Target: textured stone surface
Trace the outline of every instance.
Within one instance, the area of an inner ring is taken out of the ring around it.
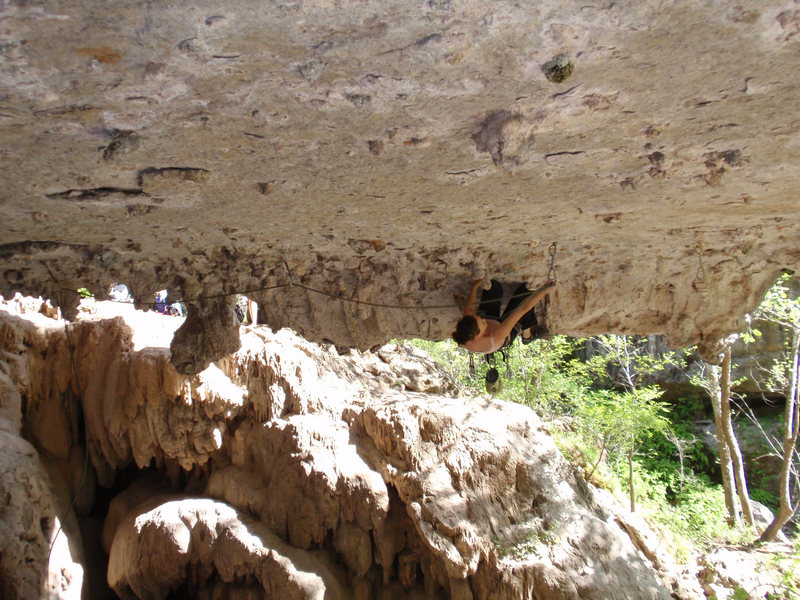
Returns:
[[[73,515],[66,515],[66,494],[59,495],[57,489],[64,486],[54,486],[34,446],[21,437],[19,420],[21,399],[19,391],[7,375],[0,371],[0,477],[0,540],[2,544],[0,555],[0,596],[7,600],[24,600],[36,598],[46,598],[56,600],[79,600],[82,596],[83,576],[81,538]]]
[[[310,553],[300,551],[285,544],[263,524],[222,503],[203,498],[156,497],[134,507],[117,528],[110,551],[108,575],[109,585],[123,598],[160,598],[168,596],[169,590],[185,586],[204,589],[207,579],[214,573],[222,583],[255,581],[260,585],[262,597],[292,600],[346,600],[341,586],[325,565]]]
[[[171,588],[196,597],[247,597],[263,589],[268,597],[324,597],[508,600],[531,597],[561,599],[688,598],[655,554],[640,553],[642,535],[628,532],[560,454],[537,417],[526,407],[493,400],[405,390],[425,379],[430,389],[448,390],[450,383],[431,374],[421,379],[420,360],[410,352],[396,354],[390,369],[409,375],[391,378],[375,365],[391,348],[373,354],[351,353],[341,356],[333,346],[315,346],[286,329],[275,333],[264,327],[243,327],[242,346],[237,353],[190,378],[176,374],[155,322],[175,329],[182,320],[154,314],[136,316],[123,306],[112,319],[108,307],[93,303],[69,326],[36,314],[19,316],[0,311],[0,337],[7,376],[26,396],[25,421],[41,455],[57,458],[84,441],[72,432],[69,415],[81,405],[86,412],[92,472],[106,487],[125,466],[150,467],[150,475],[113,500],[102,532],[103,545],[110,551],[108,582],[122,597],[165,597]],[[48,422],[26,419],[45,407],[56,415]],[[152,338],[130,329],[149,324]],[[46,445],[45,431],[65,444]],[[26,527],[39,527],[38,519],[21,520]],[[65,336],[74,347],[75,370]],[[43,476],[36,485],[48,487]]]
[[[765,547],[763,555],[745,552],[735,549],[720,549],[703,556],[700,564],[701,569],[698,575],[707,597],[717,600],[735,599],[737,594],[741,596],[741,590],[758,593],[781,586],[778,580],[780,576],[775,570],[764,568],[765,562],[771,561],[774,565],[778,565],[788,581],[797,581],[800,576],[800,570],[783,557],[791,553],[790,545],[776,544]]]
[[[172,362],[179,374],[196,374],[204,370],[210,363],[234,352],[240,348],[239,323],[233,308],[223,299],[218,299],[212,302],[190,304],[185,321],[176,331],[170,346]]]
[[[753,306],[780,269],[797,269],[800,259],[798,228],[798,84],[795,76],[800,12],[784,0],[667,3],[653,1],[601,3],[548,0],[536,3],[444,0],[342,3],[320,0],[289,2],[9,2],[0,3],[0,208],[0,293],[24,289],[74,307],[77,298],[61,289],[87,286],[101,295],[117,280],[128,284],[140,302],[165,286],[186,300],[249,289],[272,327],[288,325],[310,338],[366,348],[396,336],[444,337],[451,331],[455,307],[405,310],[339,301],[301,288],[263,289],[294,282],[349,299],[415,307],[450,305],[478,274],[540,283],[548,274],[548,244],[558,240],[558,288],[552,295],[546,322],[551,331],[580,335],[602,332],[665,333],[674,345],[710,341],[741,328],[743,312]]]
[[[27,400],[44,393],[65,371],[54,371],[43,381],[37,371],[48,351],[53,333],[59,330],[59,324],[43,315],[52,313],[52,308],[38,300],[18,298],[2,305],[3,317],[27,313],[27,320],[13,319],[15,326],[4,320],[0,327],[0,499],[0,597],[13,600],[42,597],[64,600],[80,600],[84,581],[83,555],[80,534],[74,514],[67,510],[72,497],[70,465],[71,450],[84,457],[78,444],[73,445],[64,411],[56,410],[52,416],[35,408],[29,411]],[[75,497],[76,510],[86,506],[86,494]],[[32,441],[23,438],[23,427],[37,432]],[[91,492],[92,481],[90,476],[85,487]]]

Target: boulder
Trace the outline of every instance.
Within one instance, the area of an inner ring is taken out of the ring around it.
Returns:
[[[633,535],[559,453],[540,419],[527,407],[486,398],[453,396],[446,375],[421,371],[430,359],[405,349],[395,360],[388,346],[375,353],[339,352],[332,346],[318,346],[287,330],[275,332],[264,326],[241,328],[241,350],[191,377],[177,374],[166,349],[132,342],[148,338],[132,331],[127,307],[111,319],[103,306],[72,324],[34,325],[39,316],[0,314],[0,330],[8,379],[27,388],[26,411],[45,404],[63,412],[64,431],[52,431],[75,446],[83,442],[68,426],[81,409],[85,411],[91,464],[101,486],[108,487],[121,469],[136,466],[158,475],[158,486],[140,480],[111,502],[102,537],[110,553],[108,584],[123,597],[166,597],[173,589],[207,598],[219,594],[292,598],[340,597],[499,600],[525,598],[666,599],[681,593],[668,564],[646,551],[643,534]],[[45,432],[34,423],[30,436],[45,451]],[[422,384],[441,393],[410,391]],[[28,352],[39,344],[48,352]]]
[[[699,562],[700,566],[699,578],[707,598],[711,600],[732,600],[738,597],[768,595],[774,590],[782,589],[780,579],[780,572],[784,572],[789,580],[797,581],[800,576],[796,563],[791,560],[791,547],[783,544],[769,544],[758,553],[753,553],[741,550],[726,548],[716,550],[701,557]],[[771,562],[774,568],[763,568]]]
[[[19,412],[20,395],[6,375],[0,372],[0,499],[0,539],[2,543],[0,554],[0,594],[6,600],[26,600],[38,598],[65,600],[81,600],[84,571],[80,534],[73,513],[69,512],[69,500],[64,485],[54,486],[35,447],[20,436],[6,417],[9,405],[16,405],[15,412]]]
[[[341,585],[326,565],[311,554],[286,545],[263,524],[225,504],[211,499],[155,496],[130,509],[116,528],[109,553],[108,584],[122,598],[165,598],[176,589],[192,595],[210,595],[221,583],[234,589],[244,586],[249,590],[261,586],[261,597],[291,600],[344,600],[346,596]]]

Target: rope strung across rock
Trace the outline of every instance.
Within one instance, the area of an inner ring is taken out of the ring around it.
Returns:
[[[175,302],[190,304],[205,300],[224,298],[240,294],[245,295],[255,292],[262,292],[286,288],[297,288],[345,302],[380,308],[411,310],[428,310],[452,308],[462,308],[457,304],[425,305],[408,305],[376,302],[349,298],[302,284],[294,282],[288,263],[284,255],[283,260],[290,281],[287,283],[218,294],[199,296],[188,299],[179,299]],[[88,425],[83,407],[83,391],[80,381],[74,354],[74,348],[67,325],[65,320],[65,335],[78,391],[78,399],[84,419],[85,451],[85,459],[79,484],[72,497],[66,512],[59,523],[59,527],[52,539],[48,552],[48,560],[63,525],[70,512],[74,511],[75,503],[84,485],[89,465]],[[554,240],[549,248],[550,263],[548,273],[548,279],[552,281],[556,280],[555,260],[557,244]],[[64,305],[63,292],[71,292],[82,296],[80,291],[65,286],[61,286],[49,266],[43,263],[53,281],[59,286],[61,304]],[[533,292],[511,295],[508,300],[519,297],[525,297],[544,288],[540,288]],[[107,301],[123,303],[123,301],[111,299]],[[478,300],[472,304],[479,305]],[[149,306],[156,306],[153,302]]]
[[[410,310],[432,310],[452,308],[462,308],[463,305],[453,303],[430,305],[414,305],[377,302],[347,297],[315,288],[304,284],[294,282],[285,257],[283,261],[289,277],[290,281],[286,283],[207,295],[202,295],[191,298],[180,298],[173,301],[178,303],[191,304],[203,301],[229,297],[241,294],[245,296],[249,294],[287,288],[297,288],[344,302],[379,308]],[[550,263],[548,273],[548,280],[556,281],[555,260],[557,245],[554,241],[549,248]],[[528,296],[539,291],[544,288],[539,288],[531,292],[522,293],[509,296],[508,299]],[[61,290],[70,292],[80,295],[80,291],[67,287],[61,286]],[[105,301],[122,302],[124,301],[110,299]],[[477,306],[480,302],[476,301],[472,304]],[[155,306],[154,302],[146,305]]]

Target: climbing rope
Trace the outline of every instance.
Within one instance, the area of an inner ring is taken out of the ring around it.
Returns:
[[[292,276],[286,257],[281,255],[289,278],[289,283],[280,284],[224,293],[199,296],[175,301],[185,304],[195,303],[200,301],[224,298],[240,294],[247,295],[256,292],[263,292],[292,287],[301,289],[345,302],[380,308],[415,310],[428,310],[452,308],[462,308],[457,304],[421,305],[409,305],[375,302],[346,297],[295,282]],[[67,324],[65,319],[65,336],[70,355],[74,375],[78,392],[78,403],[84,420],[85,452],[84,463],[80,481],[61,520],[50,544],[48,552],[48,563],[56,541],[70,512],[74,511],[75,504],[85,482],[89,467],[89,432],[87,419],[83,405],[83,392],[75,359],[75,351]],[[64,306],[64,292],[70,292],[81,295],[79,291],[60,284],[47,263],[42,263],[55,283],[59,286],[60,304]],[[549,248],[550,261],[547,278],[552,281],[556,280],[555,260],[557,249],[557,242],[553,241]],[[506,375],[510,374],[509,355],[503,350],[499,350],[506,364]],[[530,296],[531,292],[511,295],[508,299]],[[486,361],[494,368],[494,355],[486,355]],[[470,353],[470,372],[474,376],[474,363]],[[701,279],[706,275],[703,270]],[[702,262],[700,262],[700,271],[702,271]]]
[[[240,294],[247,296],[254,293],[264,292],[287,288],[296,288],[344,302],[378,308],[413,310],[432,310],[452,308],[462,308],[460,304],[451,303],[447,304],[415,305],[377,302],[348,297],[318,289],[294,281],[286,258],[282,254],[282,260],[290,282],[215,294],[201,295],[189,298],[177,298],[173,302],[188,304],[234,296]],[[555,261],[557,249],[557,244],[554,240],[549,247],[549,256],[550,260],[548,272],[548,280],[556,281],[556,274]],[[531,292],[509,295],[508,300],[521,297],[527,297]],[[81,294],[78,290],[60,285],[60,290]],[[49,268],[45,265],[50,273],[51,277],[58,283]],[[109,299],[106,301],[119,302],[123,301]],[[148,303],[144,305],[155,306],[155,303]],[[473,303],[478,306],[479,301]]]

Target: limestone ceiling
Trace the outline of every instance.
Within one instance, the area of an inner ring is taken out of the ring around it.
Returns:
[[[290,325],[312,339],[365,347],[395,336],[446,337],[458,312],[455,308],[388,308],[342,301],[297,287],[265,288],[295,282],[349,299],[416,307],[448,305],[477,276],[538,283],[548,274],[548,246],[556,240],[559,286],[548,307],[549,330],[577,335],[608,331],[666,334],[675,345],[711,340],[740,327],[742,319],[780,270],[800,265],[800,237],[796,229],[800,167],[798,66],[800,6],[791,2],[608,2],[547,0],[536,2],[429,0],[386,2],[98,2],[0,3],[0,292],[39,292],[69,305],[76,287],[88,287],[100,295],[114,282],[125,282],[142,302],[163,286],[185,299],[249,289],[272,326]]]

